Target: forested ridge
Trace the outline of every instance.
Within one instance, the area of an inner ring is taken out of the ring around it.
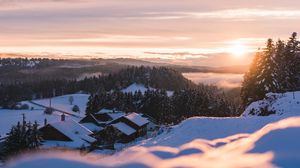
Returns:
[[[178,72],[172,69],[163,67],[135,67],[127,66],[127,68],[122,69],[113,73],[109,73],[108,75],[101,75],[88,78],[88,77],[81,80],[55,79],[42,80],[23,82],[15,82],[11,84],[0,84],[0,106],[7,107],[11,107],[15,105],[17,101],[27,100],[50,97],[80,92],[87,93],[94,93],[100,90],[110,91],[111,90],[119,90],[128,86],[133,83],[140,83],[146,86],[150,86],[155,87],[159,89],[174,90],[178,90],[196,86],[192,82],[186,79]]]

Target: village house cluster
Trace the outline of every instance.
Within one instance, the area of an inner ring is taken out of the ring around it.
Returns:
[[[103,109],[98,112],[93,114],[88,114],[78,122],[71,119],[66,119],[65,113],[61,115],[61,120],[57,122],[51,123],[47,123],[39,129],[45,142],[46,146],[53,147],[79,148],[92,146],[113,148],[115,143],[127,143],[132,141],[137,138],[142,137],[146,135],[148,131],[152,131],[157,127],[151,119],[143,114],[139,114],[134,112],[130,113],[125,113],[125,112],[107,109]]]

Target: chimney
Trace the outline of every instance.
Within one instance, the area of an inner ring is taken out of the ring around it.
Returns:
[[[61,121],[65,121],[65,115],[64,112],[61,116]]]

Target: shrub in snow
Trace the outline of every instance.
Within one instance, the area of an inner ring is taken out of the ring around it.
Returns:
[[[48,108],[48,106],[44,111],[45,114],[51,115],[53,113],[53,109],[52,108]]]
[[[72,111],[75,112],[80,112],[79,106],[75,105],[72,107]]]
[[[260,108],[260,113],[257,115],[262,116],[268,116],[272,114],[275,114],[277,112],[273,110],[269,110],[269,108],[270,107],[266,106],[262,108]]]
[[[28,104],[24,104],[20,106],[22,107],[19,109],[28,110],[29,109],[29,105]]]

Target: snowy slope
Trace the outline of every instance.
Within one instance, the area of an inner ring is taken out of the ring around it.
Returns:
[[[11,163],[8,167],[14,168],[27,167],[34,168],[43,166],[44,168],[51,167],[84,167],[88,168],[101,167],[204,167],[228,167],[232,168],[237,167],[300,167],[300,117],[299,113],[300,105],[297,100],[300,100],[300,92],[295,92],[295,100],[292,93],[280,94],[268,94],[268,99],[252,103],[246,110],[243,116],[234,118],[218,118],[196,117],[191,118],[184,121],[178,125],[170,128],[157,136],[140,142],[135,146],[124,150],[111,156],[103,157],[102,155],[90,154],[83,156],[76,152],[51,152],[47,154],[38,154],[23,158],[17,163]],[[266,116],[249,116],[247,112],[252,108],[261,109],[265,104],[269,104],[269,108],[276,111],[276,115]]]
[[[148,88],[146,87],[142,84],[132,83],[134,84],[132,84],[126,88],[122,89],[122,92],[125,93],[131,93],[129,92],[135,93],[137,91],[141,91],[143,95],[147,90],[155,90],[155,89],[150,87]]]
[[[266,99],[254,102],[248,106],[242,116],[250,116],[257,115],[261,113],[261,109],[267,108],[268,110],[276,112],[275,113],[275,115],[294,115],[299,114],[300,116],[300,91],[296,91],[298,92],[289,92],[281,94],[282,93],[270,93],[266,94]]]
[[[142,84],[132,83],[134,84],[132,84],[126,88],[122,89],[122,92],[125,93],[135,93],[137,91],[141,91],[142,95],[143,94],[148,90],[156,90],[155,88],[149,87],[148,88],[146,87]],[[167,91],[167,95],[170,96],[172,96],[174,92],[172,91]]]
[[[237,167],[274,167],[278,166],[283,167],[300,167],[300,117],[291,117],[268,125],[251,134],[237,134],[224,138],[212,140],[196,139],[175,147],[162,146],[159,144],[156,146],[136,146],[111,156],[103,158],[101,155],[90,154],[82,157],[78,152],[52,152],[44,154],[36,154],[32,156],[28,156],[23,158],[16,163],[12,163],[7,167],[16,168],[38,168],[36,167],[51,168],[54,166],[57,168],[64,167],[84,168],[107,167],[201,167],[228,167],[232,168]]]
[[[86,105],[87,104],[89,95],[87,94],[69,94],[71,95],[66,95],[55,97],[54,96],[51,100],[51,103],[53,108],[57,109],[71,113],[73,113],[82,117],[84,117],[85,113]],[[49,106],[50,102],[50,100],[48,99],[41,99],[37,100],[33,100],[33,102],[45,106]],[[72,111],[72,107],[75,105],[79,106],[80,112],[79,114]],[[73,105],[70,104],[69,99],[72,95],[73,99]],[[22,103],[28,103],[26,101]],[[31,103],[28,104],[32,105]]]
[[[28,102],[29,101],[24,101],[23,104],[25,103],[29,105],[30,107],[34,107],[34,110],[16,110],[0,109],[0,135],[3,136],[7,133],[8,133],[11,128],[11,126],[17,124],[18,121],[22,121],[22,114],[25,114],[26,118],[26,120],[28,120],[32,122],[37,121],[40,126],[44,126],[44,119],[46,118],[48,123],[56,122],[61,120],[60,119],[61,113],[55,111],[52,115],[48,115],[44,114],[44,108],[35,105]],[[89,95],[83,94],[74,94],[72,95],[68,95],[56,97],[52,98],[52,103],[53,107],[72,113],[79,115],[82,117],[85,116],[85,110]],[[74,96],[74,102],[72,103],[78,105],[81,110],[80,114],[72,112],[71,108],[72,108],[68,100],[70,96]],[[43,99],[39,100],[34,100],[34,102],[39,103],[43,105],[48,106],[49,102],[49,99]],[[66,115],[67,119],[72,119],[78,122],[81,118],[74,117]]]
[[[16,125],[18,121],[22,121],[22,114],[25,114],[26,118],[26,120],[28,120],[32,122],[37,121],[39,125],[43,125],[44,123],[44,119],[46,118],[48,122],[53,122],[60,121],[60,115],[59,113],[55,113],[52,115],[45,115],[43,110],[11,110],[1,109],[0,112],[0,135],[2,135],[2,136],[9,132],[12,126],[12,125]]]

